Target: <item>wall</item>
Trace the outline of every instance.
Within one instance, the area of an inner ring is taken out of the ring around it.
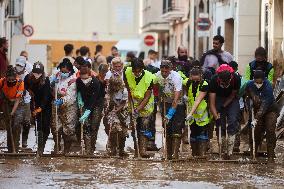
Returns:
[[[123,38],[134,38],[138,37],[139,31],[139,7],[139,0],[115,0],[117,1],[109,0],[25,0],[24,13],[24,18],[25,24],[29,24],[33,26],[35,30],[34,35],[30,38],[33,40],[73,40],[96,41],[116,41]],[[97,35],[93,35],[95,31]]]
[[[64,51],[63,49],[65,44],[70,43],[74,45],[74,54],[75,56],[75,51],[82,46],[88,46],[90,49],[92,58],[94,57],[95,47],[98,43],[99,44],[103,45],[103,54],[105,55],[109,55],[111,47],[117,43],[116,41],[105,41],[101,42],[83,41],[73,41],[67,40],[69,41],[57,40],[30,40],[29,44],[42,44],[49,45],[51,49],[51,61],[54,63],[58,63],[58,62],[64,55]]]

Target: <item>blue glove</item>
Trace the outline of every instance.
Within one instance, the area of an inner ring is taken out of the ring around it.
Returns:
[[[90,110],[85,110],[84,114],[82,115],[80,119],[79,118],[80,123],[84,123],[87,119],[89,116],[91,112]]]
[[[58,106],[62,105],[63,103],[63,99],[59,98],[60,99],[56,99],[54,102],[55,105]]]
[[[172,119],[176,111],[177,110],[171,107],[168,111],[167,115],[166,116],[167,119],[170,120]]]
[[[82,99],[81,93],[79,91],[77,95],[77,100],[79,109],[82,109],[80,108],[84,107],[84,103]]]
[[[50,80],[51,83],[58,83],[59,81],[59,80],[56,76],[52,76]]]
[[[149,140],[150,139],[153,137],[152,132],[148,131],[144,130],[146,131],[141,131],[145,137],[146,136]]]

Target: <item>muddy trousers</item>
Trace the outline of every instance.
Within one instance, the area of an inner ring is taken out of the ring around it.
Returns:
[[[207,150],[208,136],[208,125],[202,126],[197,125],[196,122],[193,122],[190,126],[191,131],[190,138],[190,143],[192,152],[192,156],[205,156]]]
[[[100,124],[102,117],[102,115],[104,103],[102,100],[101,103],[93,109],[86,122],[84,125],[84,140],[86,152],[87,155],[92,155],[96,149],[96,144],[98,132]],[[85,111],[84,109],[83,113]]]
[[[64,144],[64,153],[69,153],[72,144],[77,141],[76,133],[75,129],[77,122],[78,118],[77,113],[77,106],[78,105],[74,104],[67,107],[65,106],[59,106],[58,109],[58,115],[56,115],[55,111],[55,105],[53,105],[52,117],[52,121],[51,130],[52,132],[55,145],[54,146],[54,151],[57,152],[62,149],[60,147],[61,138],[63,138]],[[56,116],[57,116],[57,124],[56,121]],[[57,144],[58,146],[59,149],[57,149]]]
[[[4,102],[3,106],[5,107],[4,110],[4,119],[6,124],[7,134],[7,142],[8,152],[13,152],[13,146],[16,153],[17,152],[18,152],[20,144],[20,137],[22,126],[25,121],[25,107],[23,102],[20,102],[20,103],[13,117],[10,116],[10,114],[14,105],[14,102],[12,102],[6,99]]]
[[[158,99],[157,98],[159,97],[155,97],[154,109],[152,117],[152,120],[149,126],[150,126],[149,129],[152,134],[152,136],[153,137],[149,138],[148,146],[147,144],[147,149],[151,151],[153,150],[154,151],[158,150],[156,144],[155,145],[156,133],[156,123],[157,107],[157,103]]]
[[[46,143],[47,140],[50,133],[50,129],[51,115],[51,108],[46,110],[41,112],[42,113],[37,114],[35,121],[36,121],[37,130],[38,144],[38,152],[41,156],[43,154]]]
[[[182,130],[184,127],[185,122],[184,119],[184,106],[182,105],[178,105],[176,109],[176,112],[173,117],[166,126],[166,133],[167,131],[166,137],[167,153],[168,159],[178,159],[179,154],[179,150],[182,138]],[[171,103],[166,103],[166,113],[171,107]],[[164,111],[163,109],[162,112]]]
[[[275,157],[275,153],[274,150],[276,146],[276,136],[275,131],[278,114],[274,112],[269,112],[262,116],[262,119],[258,120],[257,124],[255,128],[255,148],[256,152],[261,143],[263,139],[264,133],[266,133],[267,150],[268,158],[273,158]],[[250,144],[252,150],[251,128],[250,131]]]
[[[149,128],[152,120],[152,115],[150,115],[146,117],[138,117],[136,121],[136,131],[138,138],[138,145],[140,156],[143,158],[149,158],[149,154],[147,152],[147,146],[150,138],[152,138],[152,136]]]

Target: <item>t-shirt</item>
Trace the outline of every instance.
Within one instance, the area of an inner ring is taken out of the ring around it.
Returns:
[[[210,54],[206,56],[204,61],[203,68],[206,68],[211,67],[215,69],[215,70],[220,66],[218,60],[218,58],[214,55]],[[231,63],[229,62],[233,61],[233,59],[232,55],[228,52],[224,51],[220,53],[219,54],[224,62]]]
[[[128,98],[128,92],[126,88],[122,89],[124,90],[121,90],[114,94],[113,98],[111,99],[117,104],[115,105],[120,105],[122,101],[126,101]]]
[[[167,78],[163,78],[160,71],[156,73],[156,77],[154,81],[154,83],[159,85],[161,90],[160,90],[166,97],[166,101],[171,103],[174,98],[174,93],[177,92],[182,91],[182,79],[178,72],[172,70]]]
[[[209,89],[210,93],[216,93],[217,96],[222,97],[229,97],[231,94],[233,90],[239,90],[241,85],[241,81],[240,77],[236,74],[234,73],[232,80],[231,78],[230,86],[227,88],[221,88],[219,83],[218,80],[218,76],[216,75],[213,76],[211,81],[209,85]]]
[[[17,83],[13,87],[9,87],[7,86],[7,82],[5,78],[1,78],[3,79],[0,79],[0,86],[1,92],[2,90],[6,98],[8,98],[10,100],[16,100],[14,99],[22,97],[24,90],[24,82],[21,80],[17,79]]]

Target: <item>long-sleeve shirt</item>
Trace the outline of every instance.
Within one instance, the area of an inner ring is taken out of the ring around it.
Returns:
[[[89,83],[85,84],[83,82],[81,78],[77,78],[76,83],[77,88],[77,92],[81,94],[83,102],[84,102],[84,108],[92,111],[97,104],[98,106],[100,94],[101,93],[100,90],[101,89],[99,80],[95,77],[92,77],[92,79]]]
[[[35,84],[31,78],[31,74],[30,74],[26,76],[24,80],[25,85],[25,89],[29,91],[31,96],[33,97],[33,101],[35,108],[40,108],[44,111],[49,111],[51,110],[52,102],[52,96],[51,91],[50,82],[48,77],[45,78],[45,82],[41,85],[39,82]]]
[[[260,103],[259,109],[257,113],[260,116],[264,115],[270,107],[274,102],[275,100],[274,98],[272,85],[270,83],[267,79],[265,79],[262,87],[258,89],[254,83],[254,81],[250,81],[247,83],[246,90],[246,91],[252,99],[254,95],[255,96],[259,96],[261,105]]]

